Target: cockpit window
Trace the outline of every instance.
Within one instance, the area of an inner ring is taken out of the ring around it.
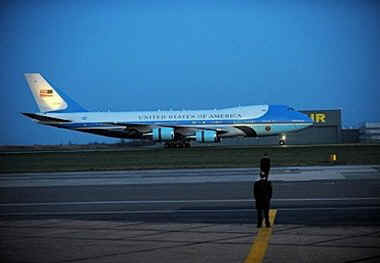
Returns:
[[[288,111],[294,111],[294,108],[290,107],[289,106]]]

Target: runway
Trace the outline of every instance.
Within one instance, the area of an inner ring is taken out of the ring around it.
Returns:
[[[258,168],[230,168],[228,169],[182,169],[148,170],[99,172],[68,172],[46,173],[21,173],[1,174],[0,179],[0,187],[41,187],[45,186],[50,187],[54,186],[107,185],[124,185],[175,184],[198,183],[246,182],[252,182],[256,180],[259,172]],[[379,179],[380,171],[380,166],[372,165],[363,165],[361,166],[321,166],[272,168],[270,180],[275,181],[294,182],[305,181],[330,180],[346,180]]]
[[[258,169],[242,169],[149,170],[139,171],[68,173],[2,174],[0,178],[0,247],[0,258],[6,262],[145,262],[158,257],[168,262],[243,262],[249,251],[253,239],[258,233],[256,227],[256,214],[252,197],[252,187],[258,173]],[[300,260],[298,246],[304,247],[303,256],[318,253],[321,257],[307,262],[347,262],[369,258],[369,262],[376,262],[380,257],[379,235],[380,231],[380,166],[332,166],[328,167],[289,167],[273,168],[270,178],[273,184],[272,208],[277,211],[272,239],[263,262],[294,262]],[[344,245],[338,242],[344,237],[353,241]],[[54,244],[58,244],[63,252],[58,252]],[[78,252],[80,247],[85,248],[84,252]]]
[[[240,222],[248,223],[254,221],[254,203],[252,195],[253,182],[257,179],[258,169],[204,169],[158,170],[104,172],[3,174],[0,178],[0,216],[25,218],[39,216],[49,217],[100,218],[116,220],[125,217],[142,220],[172,221],[174,216],[176,221],[199,222]],[[342,223],[379,223],[380,195],[380,166],[333,166],[331,167],[285,167],[272,169],[270,178],[273,183],[274,190],[272,206],[280,211],[277,221],[287,223],[294,222],[308,224],[317,222],[331,224],[331,222],[317,216],[328,210],[331,217],[334,213],[338,217],[349,214],[359,214],[361,218],[347,216]],[[361,210],[369,211],[365,215],[355,212]],[[314,214],[313,216],[297,216],[305,213]]]

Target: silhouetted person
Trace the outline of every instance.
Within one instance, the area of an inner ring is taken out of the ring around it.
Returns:
[[[270,227],[269,216],[270,201],[272,197],[272,185],[270,181],[268,181],[264,171],[260,171],[260,180],[256,181],[254,185],[254,196],[256,201],[257,219],[257,226],[258,228],[262,226],[263,217],[263,213],[265,214],[264,215],[266,227]]]
[[[268,178],[269,177],[269,173],[271,166],[271,161],[268,155],[268,154],[265,153],[263,157],[260,161],[260,171],[263,171],[264,172],[266,177]]]

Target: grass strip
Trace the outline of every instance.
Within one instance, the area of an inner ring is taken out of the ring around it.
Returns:
[[[322,165],[351,165],[380,164],[380,145],[334,145],[324,146],[319,146],[254,147],[226,147],[222,146],[198,147],[187,149],[170,149],[158,148],[141,150],[141,148],[132,150],[102,151],[49,152],[21,153],[0,153],[0,173],[29,172],[101,171],[114,170],[153,169],[204,168],[235,168],[258,167],[260,159],[264,153],[268,153],[272,160],[272,166],[299,166]],[[329,156],[335,152],[338,161],[331,162]]]

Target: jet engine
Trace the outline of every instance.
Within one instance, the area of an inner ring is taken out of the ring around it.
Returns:
[[[152,131],[152,137],[154,141],[170,141],[174,140],[174,134],[175,136],[174,129],[175,128],[162,127],[164,128],[153,128]]]
[[[220,136],[219,138],[216,131],[208,130],[198,130],[200,131],[196,131],[196,141],[202,143],[212,142],[212,143],[216,142],[220,142]]]

